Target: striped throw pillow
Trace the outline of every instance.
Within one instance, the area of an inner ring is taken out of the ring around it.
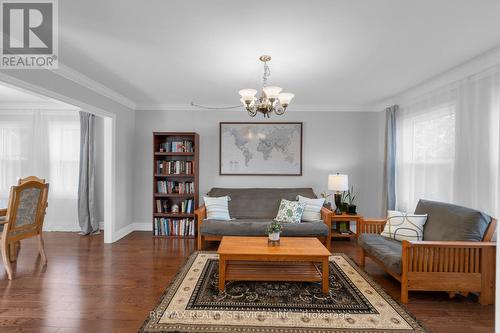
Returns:
[[[207,214],[207,219],[222,220],[227,221],[231,220],[229,213],[228,206],[228,202],[230,199],[227,195],[222,197],[204,197],[204,201],[206,208]]]
[[[304,213],[303,211],[302,219],[303,221],[312,222],[316,222],[321,219],[321,209],[325,201],[325,198],[321,198],[313,199],[305,197],[298,195],[297,198],[299,202],[305,204]]]
[[[422,215],[408,214],[402,212],[389,210],[387,214],[387,221],[381,234],[382,236],[400,241],[404,240],[413,241],[418,241],[423,239],[423,229],[427,219],[427,214]]]

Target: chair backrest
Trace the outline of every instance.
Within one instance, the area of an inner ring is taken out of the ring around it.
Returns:
[[[429,241],[479,241],[483,240],[486,233],[494,219],[487,215],[477,210],[452,204],[420,199],[415,210],[415,214],[428,214],[427,222],[424,226],[424,234],[423,239]]]
[[[19,178],[18,181],[18,185],[21,185],[27,182],[32,181],[37,181],[41,183],[45,183],[45,179],[42,179],[35,176],[29,176],[25,178]]]
[[[281,199],[285,199],[293,201],[296,200],[298,195],[310,198],[317,198],[312,188],[212,188],[207,195],[211,197],[229,196],[231,200],[228,205],[231,218],[254,218],[267,219],[276,217],[280,205]]]
[[[4,236],[9,242],[31,237],[40,233],[42,229],[46,206],[47,206],[49,184],[43,182],[38,180],[30,180],[24,182],[19,185],[11,187],[6,217],[7,217],[7,223],[4,227]]]

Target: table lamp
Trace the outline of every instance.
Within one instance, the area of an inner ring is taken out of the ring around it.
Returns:
[[[342,174],[336,173],[338,174],[328,175],[328,190],[335,191],[334,195],[334,199],[336,207],[335,214],[340,215],[341,213],[340,206],[341,204],[342,192],[348,190],[348,175]]]

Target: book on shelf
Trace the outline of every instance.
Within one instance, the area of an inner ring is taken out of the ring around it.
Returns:
[[[193,161],[184,161],[180,160],[176,161],[170,161],[160,160],[156,162],[156,168],[157,174],[169,175],[170,174],[193,174]]]
[[[193,214],[194,212],[194,199],[190,198],[191,199],[186,199],[181,202],[178,206],[179,206],[179,211],[175,213],[183,214]],[[171,206],[168,201],[168,200],[157,199],[156,202],[156,213],[167,213],[176,214],[171,211]]]
[[[194,183],[192,182],[188,182],[166,181],[157,181],[157,193],[176,194],[192,194],[195,192],[194,189]]]
[[[156,202],[156,212],[159,213],[167,213],[169,209],[168,201],[166,200],[157,199]]]
[[[183,140],[181,141],[173,141],[161,143],[159,148],[159,152],[194,152],[194,148],[193,141],[187,140]]]
[[[188,218],[183,219],[161,218],[154,218],[154,236],[195,236],[195,226],[194,219]]]

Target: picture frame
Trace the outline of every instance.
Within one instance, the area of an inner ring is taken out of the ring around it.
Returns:
[[[219,122],[219,175],[238,176],[302,176],[303,132],[303,122]]]

